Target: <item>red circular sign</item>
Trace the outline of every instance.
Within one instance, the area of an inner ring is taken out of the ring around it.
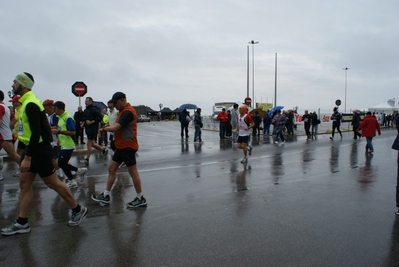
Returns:
[[[247,97],[246,99],[245,97],[244,103],[249,106],[251,105],[252,101],[253,100],[249,97]]]
[[[75,82],[72,86],[72,93],[76,96],[78,97],[83,96],[87,93],[87,87],[85,83],[83,82]]]

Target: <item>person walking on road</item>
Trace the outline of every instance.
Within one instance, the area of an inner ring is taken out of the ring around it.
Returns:
[[[366,115],[365,119],[362,121],[357,129],[357,131],[362,131],[362,136],[367,138],[366,139],[367,143],[365,148],[367,153],[373,153],[374,149],[372,144],[372,140],[376,135],[376,130],[378,133],[378,135],[381,135],[380,126],[377,120],[374,116],[372,116],[371,112],[367,112]]]
[[[119,112],[116,120],[114,124],[105,126],[99,131],[112,132],[116,133],[114,142],[116,150],[109,165],[108,171],[109,171],[106,188],[104,192],[99,195],[92,195],[91,198],[95,201],[105,204],[110,204],[110,192],[115,181],[116,177],[116,173],[120,165],[124,162],[132,179],[137,195],[134,200],[126,204],[127,208],[143,207],[147,206],[147,202],[142,193],[141,179],[136,164],[136,153],[139,148],[137,137],[137,114],[135,109],[127,102],[126,95],[121,92],[117,92],[112,96],[112,101],[115,107]]]
[[[84,126],[87,137],[87,152],[86,157],[83,162],[88,166],[90,158],[92,151],[92,147],[100,151],[104,157],[108,154],[108,148],[103,148],[99,145],[94,142],[95,139],[98,133],[99,125],[103,118],[101,114],[93,104],[93,100],[91,97],[87,97],[85,100],[86,109],[84,111],[84,120],[82,126]]]
[[[318,131],[318,126],[321,122],[319,117],[317,113],[316,112],[315,110],[312,114],[311,112],[312,119],[311,120],[311,133],[312,139],[315,138],[316,138]]]
[[[351,123],[353,130],[354,135],[353,139],[357,140],[355,139],[359,138],[360,139],[362,135],[357,131],[358,126],[359,127],[361,120],[360,116],[357,110],[354,110],[353,113],[353,115]]]
[[[185,133],[185,137],[188,138],[188,128],[190,120],[191,120],[189,114],[185,108],[179,115],[179,119],[181,126],[181,136],[182,140],[184,137],[184,133]]]
[[[26,147],[21,157],[20,171],[21,171],[19,182],[20,187],[19,218],[8,227],[1,229],[1,235],[12,235],[20,233],[29,233],[31,230],[28,221],[28,215],[31,203],[33,199],[33,189],[32,185],[37,173],[41,177],[44,183],[50,188],[54,190],[68,203],[72,210],[71,216],[68,222],[68,226],[78,226],[89,210],[85,207],[79,205],[71,193],[67,186],[58,179],[52,163],[52,148],[50,143],[52,140],[51,130],[42,104],[32,91],[34,83],[34,77],[30,74],[25,72],[16,76],[12,86],[14,94],[21,96],[20,101],[22,105],[19,118],[19,122],[18,139],[26,145]]]
[[[248,107],[244,105],[242,105],[239,109],[239,114],[237,127],[236,127],[235,131],[238,131],[238,133],[237,148],[243,150],[244,157],[241,163],[247,163],[248,161],[247,152],[251,157],[252,153],[252,147],[248,144],[249,142],[249,137],[251,134],[251,130],[249,130],[255,126],[255,124],[251,117],[248,113]]]
[[[336,107],[334,107],[332,116],[330,118],[332,122],[332,136],[330,138],[333,142],[334,138],[335,130],[336,128],[338,132],[341,138],[342,138],[342,134],[340,128],[342,116],[338,111],[338,108]]]
[[[279,143],[280,137],[283,145],[285,142],[283,131],[284,130],[287,119],[287,117],[281,114],[281,110],[277,110],[272,122],[274,124],[276,131],[276,137],[275,144],[279,144]]]
[[[58,101],[53,104],[56,116],[57,114],[58,120],[58,127],[51,129],[51,132],[58,135],[60,148],[58,156],[58,166],[62,169],[64,173],[67,177],[66,182],[67,186],[71,189],[74,189],[78,187],[78,184],[75,177],[80,178],[81,182],[84,178],[88,168],[78,168],[70,164],[69,161],[75,148],[76,148],[74,140],[75,134],[75,123],[72,117],[69,113],[65,111],[65,103]],[[71,171],[77,172],[74,177]]]
[[[194,115],[194,124],[195,130],[194,139],[194,143],[200,143],[202,142],[201,135],[201,129],[203,126],[203,124],[201,114],[201,108],[197,108],[197,110],[195,114]]]

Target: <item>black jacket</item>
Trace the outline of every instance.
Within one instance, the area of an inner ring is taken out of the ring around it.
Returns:
[[[96,122],[95,123],[88,125],[85,124],[85,126],[86,134],[91,135],[95,134],[94,135],[98,133],[98,126],[99,122],[101,122],[103,118],[102,115],[95,106],[91,105],[88,105],[84,111],[84,116],[83,120],[84,122],[87,120],[91,121],[93,120]]]

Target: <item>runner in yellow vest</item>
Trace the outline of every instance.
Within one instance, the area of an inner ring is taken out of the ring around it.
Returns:
[[[32,93],[32,88],[34,84],[34,77],[30,74],[25,72],[16,76],[13,82],[12,88],[15,95],[21,95],[20,101],[22,104],[18,124],[18,135],[19,141],[23,142],[26,146],[21,158],[20,170],[21,172],[19,181],[20,189],[19,218],[8,227],[1,229],[1,234],[6,235],[13,235],[19,233],[30,233],[30,226],[28,222],[28,214],[31,203],[33,199],[33,190],[32,185],[37,173],[41,177],[44,183],[50,188],[56,191],[69,205],[72,209],[72,213],[67,225],[72,226],[78,226],[86,215],[88,210],[87,208],[78,204],[73,196],[67,186],[58,179],[52,163],[52,148],[50,143],[52,139],[50,128],[43,106],[38,98]]]

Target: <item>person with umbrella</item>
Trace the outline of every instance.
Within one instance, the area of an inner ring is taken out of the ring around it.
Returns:
[[[182,109],[184,110],[179,114],[179,120],[181,124],[181,137],[183,140],[184,136],[184,132],[187,140],[188,136],[189,138],[188,133],[188,126],[190,121],[191,121],[188,111],[186,109]]]

